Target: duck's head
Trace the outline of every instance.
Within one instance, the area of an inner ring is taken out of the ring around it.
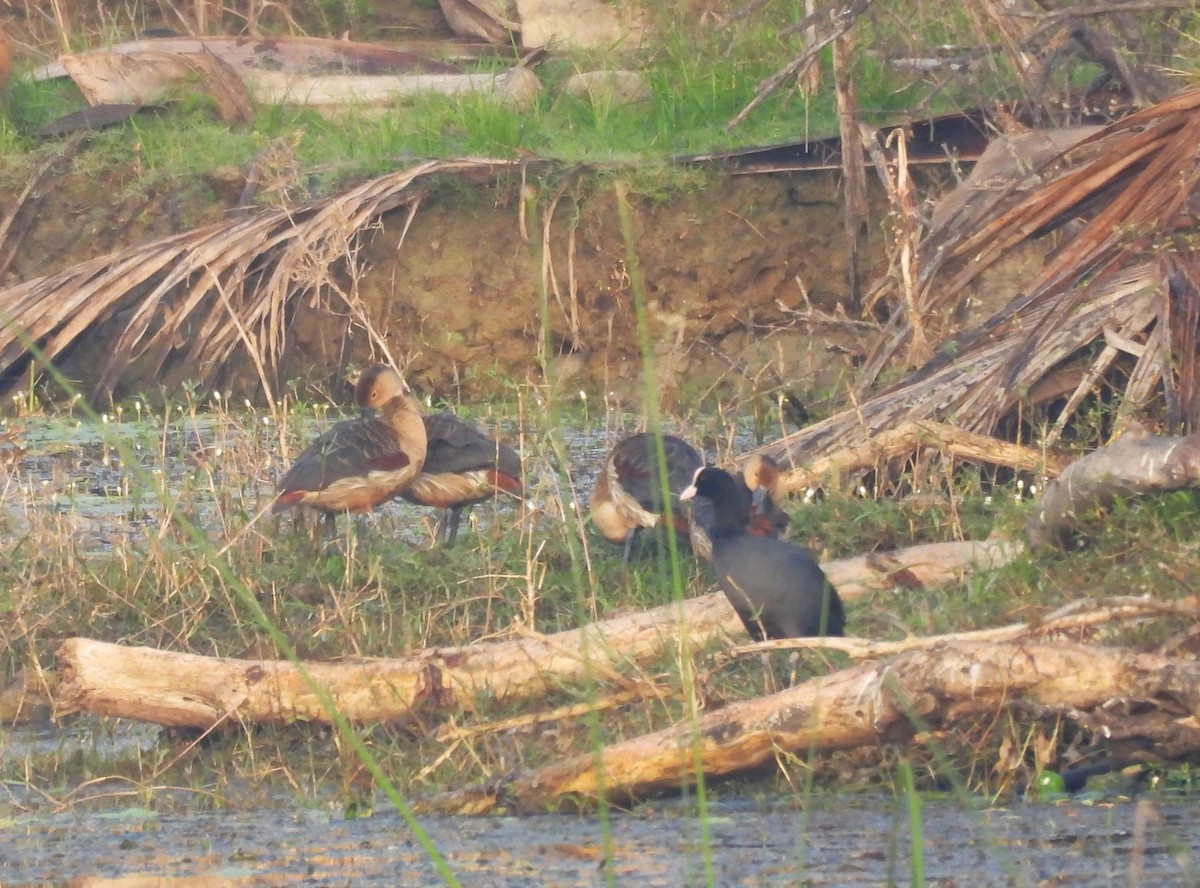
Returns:
[[[355,388],[355,402],[362,409],[378,409],[395,398],[409,394],[409,389],[403,377],[395,370],[386,364],[375,364],[365,369],[360,375]]]

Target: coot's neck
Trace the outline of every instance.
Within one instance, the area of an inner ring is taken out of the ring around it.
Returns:
[[[711,525],[708,530],[711,537],[727,537],[739,535],[744,532],[745,516],[738,514],[738,510],[725,505],[715,503],[711,520]]]

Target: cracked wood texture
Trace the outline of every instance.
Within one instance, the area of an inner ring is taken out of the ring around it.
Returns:
[[[1200,478],[1200,433],[1183,436],[1156,436],[1141,428],[1130,430],[1110,444],[1083,457],[1069,465],[1046,489],[1039,507],[1026,529],[1032,545],[1065,544],[1083,512],[1104,508],[1120,497],[1164,492],[1194,486]]]
[[[564,684],[597,681],[622,686],[630,667],[650,662],[679,647],[685,631],[689,648],[699,648],[725,637],[744,638],[744,628],[722,592],[625,615],[549,636],[528,632],[511,640],[421,651],[399,658],[302,663],[227,659],[113,644],[86,638],[70,638],[58,648],[52,697],[57,714],[80,711],[182,727],[209,727],[227,720],[276,724],[304,721],[328,722],[332,719],[312,682],[326,690],[347,720],[362,723],[406,721],[438,709],[473,709],[477,694],[511,703],[535,699]],[[1017,549],[1004,543],[991,541],[933,544],[826,564],[826,572],[844,599],[852,601],[873,588],[907,588],[956,580],[967,570],[1002,565]]]
[[[527,772],[504,776],[479,787],[444,793],[419,806],[424,811],[475,813],[539,808],[564,800],[607,798],[620,803],[695,782],[697,768],[713,778],[769,764],[778,753],[804,755],[852,747],[907,740],[919,729],[934,729],[976,718],[993,718],[1004,706],[1033,704],[1069,719],[1085,718],[1114,701],[1138,704],[1168,717],[1159,723],[1160,741],[1194,749],[1200,747],[1200,730],[1193,716],[1200,704],[1200,663],[1125,650],[1065,642],[1018,643],[954,643],[844,669],[778,693],[733,703],[696,719]]]

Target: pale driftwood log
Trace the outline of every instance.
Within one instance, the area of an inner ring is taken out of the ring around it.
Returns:
[[[1036,621],[933,636],[912,636],[899,641],[879,641],[850,637],[828,637],[767,640],[738,646],[732,653],[739,654],[760,653],[781,650],[836,650],[847,654],[857,660],[873,660],[919,650],[926,650],[950,643],[985,642],[1008,642],[1063,633],[1079,633],[1085,630],[1092,630],[1111,622],[1167,616],[1178,616],[1193,621],[1200,621],[1200,606],[1195,599],[1171,602],[1150,598],[1119,596],[1098,601],[1091,599],[1078,599]]]
[[[1021,544],[999,539],[924,544],[899,550],[880,552],[824,563],[822,568],[843,599],[853,601],[879,589],[927,588],[961,580],[968,571],[996,569],[1011,561],[1023,548]]]
[[[419,807],[423,812],[472,813],[538,808],[567,797],[624,801],[694,783],[698,770],[712,778],[764,765],[780,753],[800,755],[909,739],[918,729],[931,731],[977,717],[991,717],[1009,705],[1034,706],[1044,713],[1101,724],[1111,731],[1144,731],[1177,748],[1200,748],[1200,728],[1192,714],[1200,707],[1200,662],[1081,644],[1020,643],[956,643],[845,669],[775,694],[734,703],[689,722],[557,762],[537,770],[505,776],[479,787],[440,794]],[[1105,708],[1116,701],[1143,706],[1145,713],[1119,724]]]
[[[715,593],[546,636],[532,634],[506,641],[421,651],[402,658],[302,664],[314,681],[329,692],[344,717],[355,722],[396,722],[439,709],[472,709],[477,695],[508,702],[534,699],[562,685],[596,680],[622,687],[628,671],[680,647],[684,636],[690,648],[705,646],[723,636],[744,637],[744,628],[723,593]],[[286,661],[257,661],[215,658],[75,638],[64,641],[57,653],[55,706],[59,714],[80,711],[176,726],[209,727],[227,720],[281,724],[299,721],[329,722],[332,718],[299,665]],[[967,568],[999,566],[1017,550],[1001,542],[966,542],[929,545],[825,565],[830,577],[849,601],[874,588],[906,587],[958,578]]]
[[[248,118],[251,97],[261,103],[301,105],[344,114],[347,107],[393,109],[397,98],[432,92],[447,95],[479,94],[520,107],[529,107],[540,90],[540,82],[532,70],[516,67],[496,73],[450,73],[443,71],[391,74],[320,73],[308,74],[257,67],[232,68],[213,55],[204,53],[182,53],[163,46],[140,52],[93,51],[61,57],[61,63],[92,105],[131,103],[152,104],[167,101],[188,82],[188,74],[201,85],[197,87],[214,96],[226,120]]]
[[[1200,480],[1200,432],[1187,436],[1156,436],[1143,429],[1132,429],[1110,444],[1081,458],[1067,467],[1056,480],[1047,486],[1038,509],[1026,529],[1033,545],[1061,544],[1075,527],[1080,514],[1087,510],[1105,507],[1118,498],[1174,490],[1196,485]]]
[[[1068,462],[1064,457],[931,420],[903,422],[895,428],[883,431],[858,445],[831,452],[787,473],[781,480],[784,490],[792,491],[828,484],[836,488],[847,474],[873,469],[898,457],[917,454],[926,450],[933,450],[953,460],[1004,466],[1020,471],[1056,476]]]

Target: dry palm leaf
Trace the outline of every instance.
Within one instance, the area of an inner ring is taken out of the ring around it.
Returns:
[[[370,181],[341,195],[292,208],[261,210],[235,220],[194,230],[88,261],[0,292],[0,375],[12,375],[35,351],[42,362],[51,362],[81,336],[120,312],[125,323],[91,394],[93,403],[106,403],[135,363],[140,378],[158,378],[169,386],[191,378],[205,391],[213,386],[223,365],[240,350],[256,365],[268,401],[276,387],[293,300],[309,292],[345,293],[332,282],[339,266],[354,250],[361,233],[387,211],[419,202],[418,182],[435,174],[490,174],[517,161],[466,160],[450,162],[429,161]]]
[[[853,410],[789,436],[764,450],[793,464],[842,448],[859,446],[879,432],[909,420],[936,419],[979,433],[991,433],[1002,415],[1053,369],[1101,341],[1136,355],[1138,363],[1123,390],[1125,412],[1137,409],[1159,390],[1167,403],[1168,422],[1197,421],[1196,320],[1200,315],[1200,262],[1185,246],[1173,248],[1172,236],[1191,228],[1200,172],[1194,149],[1200,138],[1200,90],[1191,90],[1104,129],[1028,175],[1035,183],[1053,165],[1060,173],[1031,187],[1022,179],[970,219],[961,218],[922,243],[919,258],[917,311],[934,312],[959,303],[980,274],[1022,243],[1076,218],[1083,221],[1078,233],[1059,248],[1032,284],[978,326],[941,342],[934,357],[901,382],[859,401]],[[911,337],[911,302],[896,298],[898,315],[866,367],[864,389]],[[1088,159],[1070,166],[1075,151]],[[1092,376],[1098,378],[1106,368],[1097,362]]]

